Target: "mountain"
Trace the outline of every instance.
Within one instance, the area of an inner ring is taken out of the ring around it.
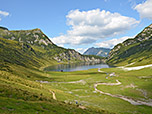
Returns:
[[[17,30],[9,31],[6,27],[4,30],[4,27],[0,27],[0,37],[3,38],[10,40],[12,40],[17,41],[22,43],[26,43],[36,46],[40,46],[44,48],[48,46],[49,47],[55,47],[56,45],[52,43],[50,39],[39,29],[38,28],[31,30]]]
[[[152,24],[151,24],[138,34],[133,38],[128,39],[122,43],[119,44],[114,47],[110,52],[108,57],[108,61],[106,61],[110,64],[119,64],[117,65],[126,64],[134,63],[135,65],[148,64],[152,63],[151,58],[152,60]]]
[[[90,48],[83,53],[85,55],[94,55],[103,57],[107,57],[111,49],[107,48],[97,48],[91,47],[93,48]]]
[[[37,63],[39,64],[35,66],[40,66],[43,64],[45,67],[45,64],[50,64],[60,62],[60,63],[69,62],[81,62],[79,61],[88,62],[100,62],[101,60],[100,58],[96,57],[86,56],[82,55],[76,51],[72,49],[67,49],[60,47],[59,47],[52,42],[40,29],[24,30],[16,30],[11,31],[6,28],[2,27],[0,27],[1,48],[4,52],[5,53],[1,53],[1,61],[9,61],[9,62],[14,59],[16,60],[14,61],[19,61],[17,59],[21,57],[25,59],[30,58],[31,60],[35,59],[35,62],[32,62],[33,65],[33,63]],[[7,54],[13,55],[11,54],[14,53],[14,56],[13,56],[11,60],[10,58]],[[26,64],[30,61],[28,60],[24,63]],[[2,49],[6,46],[6,50]],[[15,53],[18,53],[19,56],[18,57]],[[2,42],[7,42],[3,44]],[[8,49],[12,50],[10,52]],[[13,64],[15,62],[13,61],[12,61]],[[13,47],[15,48],[11,48],[11,46]],[[5,52],[7,50],[9,51]],[[15,47],[14,45],[15,42]],[[3,45],[6,44],[5,46]],[[2,58],[3,56],[3,60]],[[18,63],[20,62],[16,62]],[[4,40],[5,39],[7,40]],[[7,45],[8,44],[10,45]],[[27,57],[28,56],[30,57]],[[17,58],[14,58],[15,57]]]

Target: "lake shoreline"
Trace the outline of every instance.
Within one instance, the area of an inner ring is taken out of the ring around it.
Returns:
[[[96,68],[108,68],[113,67],[108,65],[108,64],[101,62],[78,62],[76,63],[64,64],[52,65],[43,69],[45,71],[54,71],[63,72],[67,72],[78,71],[91,69]]]

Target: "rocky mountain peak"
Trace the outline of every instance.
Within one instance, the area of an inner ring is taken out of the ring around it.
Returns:
[[[43,33],[44,34],[40,28],[37,28],[32,30],[34,33]]]
[[[0,35],[0,37],[11,40],[20,41],[18,42],[28,43],[32,45],[38,45],[42,47],[44,47],[50,45],[54,45],[52,41],[40,30],[42,29],[36,28],[37,29],[27,30],[16,30],[10,31],[7,29],[8,31],[3,30],[5,29],[1,30]]]

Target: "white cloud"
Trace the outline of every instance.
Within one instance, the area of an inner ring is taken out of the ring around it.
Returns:
[[[0,9],[0,15],[7,16],[9,15],[9,13],[5,11],[1,11]]]
[[[100,47],[108,48],[112,48],[116,45],[120,43],[121,43],[129,38],[133,38],[134,37],[130,37],[126,36],[118,39],[113,39],[106,41],[105,41],[98,43],[94,44],[97,46]]]
[[[71,29],[67,31],[67,34],[52,38],[51,40],[55,43],[59,45],[60,44],[65,45],[63,44],[78,45],[95,43],[97,40],[109,37],[112,37],[119,34],[123,33],[128,30],[130,29],[135,25],[139,23],[140,22],[135,19],[130,17],[123,16],[118,13],[113,13],[104,10],[100,11],[100,9],[96,9],[96,10],[83,11],[75,10],[70,11],[66,17],[67,17],[67,23],[70,27],[71,25]]]
[[[78,48],[75,50],[82,54],[89,48],[86,49],[82,48]]]
[[[138,11],[140,15],[141,18],[147,18],[152,19],[152,0],[148,0],[143,3],[136,5],[134,9]]]
[[[64,47],[64,45],[60,44],[61,45],[57,45],[60,47]]]
[[[5,11],[1,11],[0,9],[0,16],[2,15],[3,16],[8,16],[9,14],[9,13]],[[0,18],[0,22],[2,19]]]

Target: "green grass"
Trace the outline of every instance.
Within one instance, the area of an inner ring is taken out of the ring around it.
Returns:
[[[63,72],[65,73],[57,72],[55,76],[54,73],[56,72],[50,72],[49,74],[53,76],[55,80],[51,83],[47,84],[52,86],[53,88],[58,89],[66,93],[72,95],[67,97],[57,93],[57,96],[59,100],[64,101],[75,103],[75,100],[80,101],[78,102],[84,105],[96,108],[99,108],[107,110],[111,112],[121,113],[124,114],[129,113],[131,114],[136,112],[137,113],[143,113],[147,114],[151,112],[152,111],[151,107],[145,106],[136,106],[132,105],[126,101],[124,101],[118,98],[113,98],[109,96],[103,95],[98,93],[94,93],[94,90],[93,85],[98,82],[109,82],[113,83],[117,82],[114,80],[118,79],[122,84],[123,85],[115,86],[98,86],[98,89],[103,90],[101,91],[107,92],[113,94],[118,94],[122,95],[127,96],[136,100],[139,99],[139,100],[142,98],[147,99],[151,99],[152,94],[151,85],[151,78],[145,79],[140,79],[141,76],[147,76],[151,75],[151,69],[149,68],[143,70],[135,71],[128,71],[128,72],[115,68],[111,68],[109,69],[103,69],[103,71],[111,73],[111,72],[115,72],[118,76],[119,77],[114,77],[107,79],[105,78],[107,74],[103,73],[99,73],[98,74],[97,69],[94,69],[86,71],[68,72]],[[86,82],[85,84],[81,83],[73,83],[75,84],[67,83],[59,83],[64,81],[65,82],[77,81],[79,80],[83,80]],[[141,89],[147,92],[147,98],[145,98],[143,93],[137,89]],[[132,84],[137,87],[133,88],[128,85]]]
[[[0,113],[11,114],[9,113],[18,114],[29,114],[38,113],[49,114],[47,113],[52,114],[58,114],[62,113],[65,114],[63,113],[73,114],[77,113],[78,114],[84,113],[89,114],[96,113],[103,114],[101,113],[105,114],[108,114],[108,112],[104,111],[100,110],[102,111],[95,111],[91,109],[84,110],[79,108],[79,107],[73,105],[67,104],[60,102],[54,101],[50,102],[42,101],[30,101],[16,100],[16,99],[0,97],[0,102],[1,100],[0,107]]]
[[[22,113],[20,112],[29,113],[62,113],[90,113],[88,114],[97,113],[101,113],[105,114],[110,112],[108,112],[103,110],[104,109],[95,108],[87,106],[86,105],[87,109],[81,109],[74,103],[71,104],[67,103],[62,102],[67,99],[75,99],[76,97],[52,85],[48,84],[43,84],[36,81],[37,80],[41,80],[56,81],[57,77],[55,79],[55,76],[63,75],[60,73],[48,73],[34,69],[24,68],[26,67],[16,65],[10,66],[11,72],[5,71],[0,71],[0,113]],[[56,95],[57,99],[57,101],[53,100],[52,93],[48,90],[54,91]],[[70,76],[73,81],[72,77],[74,76]],[[79,78],[76,79],[80,79],[80,76]],[[59,78],[62,79],[62,77]]]
[[[50,113],[56,113],[63,112],[67,113],[73,107],[71,113],[84,113],[82,112],[89,113],[100,113],[98,112],[105,113],[111,112],[123,114],[129,113],[128,114],[136,113],[143,114],[141,113],[147,114],[152,111],[151,107],[142,105],[140,106],[136,106],[118,98],[114,98],[106,95],[103,95],[94,91],[94,84],[98,82],[113,83],[117,82],[114,80],[118,79],[122,84],[117,86],[111,86],[99,85],[97,88],[100,90],[113,94],[117,94],[127,96],[136,100],[141,98],[147,99],[152,99],[152,92],[151,88],[152,84],[151,82],[152,78],[151,73],[151,68],[148,68],[135,71],[124,71],[118,68],[106,68],[100,69],[105,72],[98,72],[97,69],[92,69],[84,71],[66,72],[46,72],[36,69],[26,68],[22,66],[18,65],[13,65],[9,64],[10,71],[0,71],[0,101],[1,99],[0,106],[0,113],[19,113],[22,111],[29,113],[35,113],[37,112],[42,113],[46,113],[49,111],[53,111]],[[109,77],[107,80],[105,71],[109,73],[114,72],[116,73],[117,77]],[[76,101],[83,106],[88,107],[85,110],[78,108],[75,103]],[[57,101],[53,100],[52,93],[48,92],[50,90],[54,91],[56,95]],[[69,82],[78,81],[82,80],[86,83],[67,83]],[[146,98],[142,92],[137,89],[141,89],[147,92]],[[51,83],[40,83],[35,80],[42,81],[47,81]],[[134,88],[126,86],[132,84],[136,87]],[[60,106],[60,110],[58,109],[58,105]],[[23,104],[19,106],[18,104]]]
[[[140,34],[143,34],[141,33],[133,39],[129,39],[120,44],[119,44],[113,49],[113,53],[111,57],[112,58],[109,58],[107,62],[110,64],[114,64],[116,66],[126,65],[134,62],[134,66],[144,65],[151,64],[152,64],[152,60],[151,62],[152,56],[152,45],[151,47],[152,42],[151,38],[150,38],[146,40],[141,41],[137,40],[138,36],[141,37]],[[133,43],[129,45],[125,46],[129,41],[132,41],[137,43]],[[122,48],[117,48],[120,46]],[[143,38],[144,40],[144,37]],[[115,50],[117,51],[114,51]]]

